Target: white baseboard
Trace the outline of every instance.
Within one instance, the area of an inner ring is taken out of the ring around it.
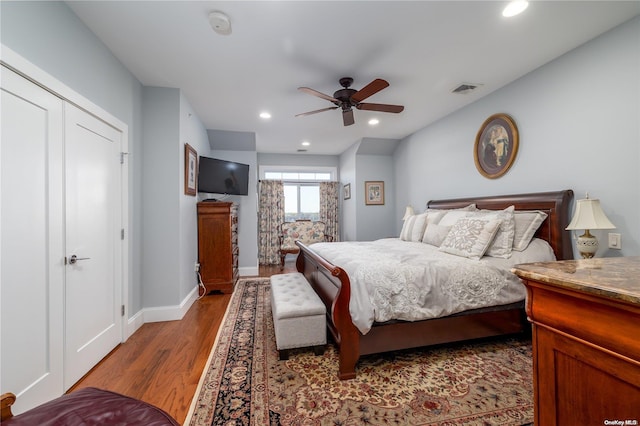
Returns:
[[[189,309],[197,299],[198,295],[198,287],[196,286],[179,305],[171,306],[144,308],[129,318],[125,327],[125,333],[124,340],[128,339],[136,331],[145,323],[178,320],[182,319]]]
[[[259,267],[257,266],[255,267],[240,267],[239,270],[239,275],[240,277],[253,276],[258,276],[259,274]]]

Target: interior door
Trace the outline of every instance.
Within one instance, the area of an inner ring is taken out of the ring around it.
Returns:
[[[121,253],[120,158],[122,136],[121,132],[71,104],[65,104],[66,263],[65,318],[65,390],[70,387],[122,341],[121,293],[122,289]]]
[[[18,413],[63,394],[63,310],[64,268],[63,127],[63,101],[42,88],[0,65],[1,98],[0,191],[0,328],[0,392],[12,392],[18,396],[12,411]]]

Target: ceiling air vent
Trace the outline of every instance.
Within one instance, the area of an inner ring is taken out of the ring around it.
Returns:
[[[307,152],[307,149],[297,149],[297,152]]]
[[[452,90],[452,93],[461,94],[467,94],[473,91],[478,88],[482,84],[463,83],[458,86]]]

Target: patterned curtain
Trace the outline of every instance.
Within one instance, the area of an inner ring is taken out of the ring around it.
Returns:
[[[333,241],[339,241],[339,204],[340,182],[320,182],[320,220],[326,224],[325,234],[333,237]]]
[[[284,187],[282,181],[270,180],[261,180],[259,183],[259,202],[258,207],[259,225],[259,264],[268,265],[280,264],[278,237],[280,230],[280,226],[284,221]]]

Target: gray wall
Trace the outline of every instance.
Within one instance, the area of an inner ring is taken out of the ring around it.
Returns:
[[[358,189],[356,196],[356,209],[357,213],[356,230],[356,240],[363,241],[369,241],[384,238],[397,236],[399,234],[395,231],[396,209],[396,200],[395,195],[396,191],[394,183],[395,179],[393,171],[393,157],[385,155],[356,155],[356,174],[355,185]],[[385,190],[383,205],[365,205],[365,181],[383,181]]]
[[[142,86],[63,2],[14,2],[0,1],[0,39],[3,44],[125,123],[129,129],[129,204],[130,208],[129,287],[129,314],[135,314],[143,307],[141,279],[141,260],[142,240],[141,236],[142,210],[141,206],[142,132]]]
[[[411,204],[418,211],[422,211],[427,200],[477,195],[492,195],[566,189],[574,189],[577,198],[584,198],[586,191],[593,198],[599,198],[606,214],[617,227],[616,231],[594,231],[601,243],[598,256],[640,255],[640,166],[640,17],[635,19],[593,40],[467,107],[450,115],[404,139],[394,153],[397,217],[401,218],[405,205]],[[515,120],[520,133],[520,145],[516,160],[509,171],[502,177],[494,180],[484,178],[476,170],[473,157],[473,147],[477,131],[487,117],[498,112],[509,113]],[[608,250],[606,237],[607,232],[622,233],[622,251]],[[396,219],[398,233],[402,221]]]
[[[144,87],[143,93],[143,146],[142,189],[143,210],[142,237],[142,282],[144,301],[144,307],[178,304],[179,260],[179,210],[176,178],[178,174],[177,153],[175,147],[179,138],[180,93],[178,89]]]
[[[258,165],[276,165],[280,166],[285,165],[289,165],[311,167],[315,166],[330,167],[339,167],[339,156],[323,155],[295,154],[278,154],[258,153]]]
[[[174,160],[178,162],[178,172],[173,184],[180,200],[180,213],[179,260],[180,264],[179,281],[179,301],[183,301],[186,296],[190,293],[197,284],[197,276],[195,272],[195,264],[198,258],[197,233],[197,213],[196,204],[198,200],[196,196],[184,195],[184,188],[185,166],[184,147],[186,142],[200,154],[208,151],[209,143],[207,132],[203,124],[197,116],[183,93],[181,91],[180,102],[180,113],[179,117],[180,127],[180,134],[179,139],[174,141],[176,150]]]
[[[356,167],[356,156],[359,143],[355,143],[340,155],[340,182],[344,185],[349,184],[351,197],[345,201],[343,196],[341,204],[341,239],[344,241],[353,241],[357,240],[357,220],[358,214],[357,207],[359,203],[358,196],[363,190],[357,182]]]
[[[237,151],[211,150],[207,156],[241,163],[249,165],[249,169],[248,196],[229,196],[223,200],[238,203],[238,236],[239,258],[239,272],[241,276],[254,275],[258,275],[258,243],[257,206],[258,202],[257,187],[257,178],[258,174],[257,159],[257,155],[255,151]],[[207,198],[205,193],[198,196]]]
[[[184,143],[189,143],[199,152],[208,151],[209,147],[206,130],[179,89],[143,87],[136,79],[86,27],[63,2],[11,2],[1,1],[1,42],[72,89],[124,122],[129,128],[129,204],[130,208],[129,271],[129,316],[133,316],[144,308],[180,305],[197,284],[194,266],[197,256],[196,197],[184,195]]]

